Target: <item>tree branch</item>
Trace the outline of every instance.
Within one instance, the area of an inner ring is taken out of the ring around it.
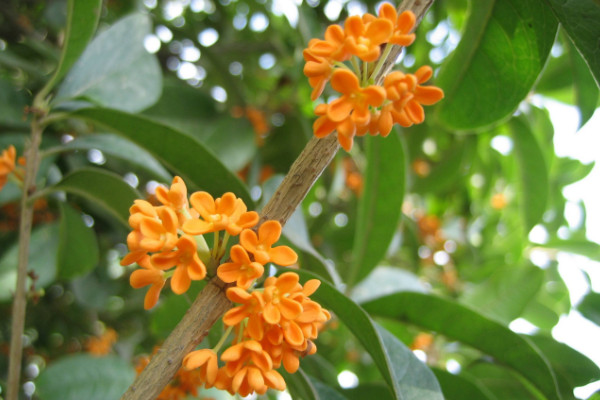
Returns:
[[[27,272],[31,231],[33,215],[33,204],[29,204],[29,197],[35,192],[35,181],[39,164],[39,149],[43,128],[40,122],[40,117],[36,115],[33,119],[31,127],[31,137],[25,155],[26,165],[21,205],[18,252],[17,280],[12,309],[11,335],[9,359],[9,372],[7,386],[7,400],[18,400],[21,367],[22,361],[22,340],[25,321],[27,296]]]
[[[183,358],[208,334],[211,327],[232,305],[225,295],[226,285],[215,276],[198,296],[183,318],[164,343],[162,347],[122,397],[121,400],[147,400],[156,398],[181,366]],[[277,220],[284,225],[338,151],[339,145],[336,135],[333,133],[323,139],[312,138],[308,143],[270,200],[261,212],[260,223],[270,219]],[[410,9],[416,14],[418,24],[434,0],[405,0],[399,8],[400,12]],[[376,82],[380,82],[394,64],[402,48],[392,50],[380,73],[376,78]]]

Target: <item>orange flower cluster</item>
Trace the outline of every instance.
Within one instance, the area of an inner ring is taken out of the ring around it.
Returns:
[[[183,364],[188,370],[197,369],[195,386],[215,387],[245,396],[253,392],[264,394],[269,388],[284,390],[287,384],[276,369],[283,365],[290,374],[298,369],[300,356],[317,352],[313,342],[321,325],[330,318],[330,313],[308,297],[316,291],[320,284],[316,278],[301,286],[298,274],[291,272],[284,273],[279,277],[264,277],[265,265],[291,266],[297,262],[298,256],[289,246],[276,246],[282,232],[282,225],[276,220],[265,221],[256,229],[259,217],[255,211],[247,211],[245,203],[230,192],[216,199],[206,192],[194,192],[188,200],[186,186],[180,177],[175,177],[169,189],[158,187],[155,195],[162,205],[154,206],[144,200],[136,200],[130,210],[129,223],[132,229],[127,239],[130,252],[122,260],[121,265],[136,263],[141,267],[131,274],[130,283],[135,288],[150,286],[145,299],[146,310],[154,306],[167,279],[171,276],[171,289],[178,294],[188,291],[192,280],[199,280],[215,273],[223,282],[231,284],[226,293],[227,297],[237,305],[224,315],[223,320],[228,329],[215,348],[193,351],[185,357]],[[223,366],[219,368],[218,353],[233,330],[236,334],[230,345],[220,356]],[[220,263],[227,251],[227,244],[231,236],[239,236],[239,242],[230,247],[227,261]],[[209,250],[203,235],[213,233],[214,246]],[[264,279],[262,287],[257,284]]]
[[[431,86],[422,86],[433,74],[431,67],[425,66],[418,69],[415,74],[406,74],[399,71],[395,71],[386,76],[382,85],[377,85],[374,81],[393,45],[407,46],[413,43],[415,36],[412,32],[416,22],[416,16],[409,10],[398,15],[392,4],[384,3],[381,7],[377,17],[368,13],[362,16],[352,16],[347,18],[343,28],[338,25],[332,25],[327,28],[324,39],[312,39],[303,54],[305,60],[304,73],[309,79],[309,83],[313,89],[311,97],[314,101],[320,96],[329,81],[333,90],[340,93],[339,97],[327,104],[319,104],[314,111],[318,117],[313,126],[315,137],[323,138],[337,130],[340,145],[347,151],[351,149],[354,137],[367,134],[387,136],[395,123],[405,127],[424,122],[423,105],[433,105],[443,97],[442,89]],[[382,56],[381,46],[386,45]],[[344,63],[350,61],[350,66]]]
[[[287,384],[276,369],[282,365],[290,373],[296,372],[299,366],[299,357],[316,353],[316,347],[312,341],[317,338],[319,327],[330,318],[330,313],[308,297],[319,288],[320,282],[315,279],[307,281],[303,287],[299,282],[299,276],[292,272],[285,272],[280,277],[268,277],[264,283],[264,288],[246,291],[244,282],[237,281],[238,286],[227,289],[227,297],[238,305],[227,312],[223,318],[224,324],[229,327],[224,339],[232,329],[236,334],[231,346],[221,354],[220,359],[225,364],[219,368],[217,350],[213,349],[201,349],[188,354],[184,360],[184,366],[189,369],[200,368],[202,378],[206,387],[215,387],[245,396],[253,392],[263,394],[270,388],[283,391]],[[281,257],[280,251],[275,248],[265,252],[271,259]]]
[[[177,294],[185,293],[189,289],[192,280],[203,280],[207,274],[206,263],[214,263],[223,256],[226,241],[230,235],[239,235],[243,229],[253,227],[258,221],[258,214],[253,211],[248,212],[245,203],[232,193],[226,193],[216,200],[207,192],[195,192],[188,201],[186,185],[181,178],[175,176],[170,188],[158,187],[156,191],[156,197],[162,205],[154,206],[145,200],[136,200],[130,210],[129,224],[133,230],[127,237],[127,242],[130,252],[121,260],[121,265],[137,264],[142,268],[133,272],[130,278],[131,285],[135,288],[150,286],[145,298],[144,308],[150,309],[157,303],[160,293],[168,278],[171,278],[171,289]],[[226,231],[223,244],[211,253],[202,235],[213,232],[218,245],[219,231]]]
[[[20,168],[16,166],[16,150],[14,146],[10,145],[7,149],[3,150],[0,156],[0,191],[7,182],[11,173],[18,180],[23,181],[24,177],[24,171]],[[18,164],[22,166],[25,162],[24,158],[20,157],[18,160]]]

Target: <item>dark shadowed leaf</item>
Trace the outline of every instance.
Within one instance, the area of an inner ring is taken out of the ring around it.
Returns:
[[[42,93],[49,92],[67,73],[83,52],[96,29],[100,15],[102,4],[102,0],[69,0],[67,3],[67,24],[66,28],[63,48],[59,63],[53,75],[42,90]]]
[[[148,107],[159,99],[162,88],[162,73],[156,57],[148,53],[144,47],[144,39],[151,31],[151,23],[149,17],[141,14],[133,14],[122,19],[98,35],[89,45],[68,74],[59,89],[55,101],[58,105],[69,100],[84,99],[100,105],[116,109],[132,112],[140,111]]]
[[[528,231],[539,222],[546,208],[549,188],[548,179],[548,173],[545,159],[538,143],[532,132],[526,119],[522,117],[516,117],[511,120],[509,124],[514,144],[516,158],[519,169],[520,185],[520,199],[525,232],[530,232]]]
[[[230,171],[204,146],[197,139],[159,123],[140,116],[109,109],[94,109],[90,108],[76,111],[74,115],[99,124],[127,138],[145,149],[177,175],[182,177],[191,190],[205,190],[215,196],[220,196],[226,192],[232,192],[243,199],[250,210],[254,204],[246,187],[235,174]]]
[[[128,227],[129,208],[135,199],[141,198],[140,194],[123,180],[121,177],[113,173],[94,168],[82,168],[66,176],[57,184],[49,187],[40,192],[40,197],[56,191],[63,191],[81,196],[92,202],[96,203],[115,217],[124,225]]]
[[[367,167],[364,177],[364,189],[359,201],[352,261],[349,270],[345,275],[347,284],[351,286],[365,277],[372,271],[385,255],[393,236],[396,231],[401,213],[401,208],[404,195],[405,184],[406,164],[404,150],[398,135],[394,132],[385,139],[370,136],[366,137],[366,145]]]
[[[600,8],[597,0],[579,0],[575,1],[559,0],[545,0],[558,19],[581,54],[586,61],[588,66],[595,78],[597,84],[600,85],[600,49],[598,46],[598,39],[600,36],[600,24],[597,23],[600,19]]]
[[[61,211],[61,216],[59,236],[59,245],[57,259],[58,274],[60,278],[69,279],[83,275],[96,266],[99,260],[99,252],[95,232],[84,223],[81,213],[75,210],[64,202],[59,202],[59,207]]]
[[[117,400],[134,380],[135,374],[133,366],[129,363],[116,356],[96,357],[85,354],[77,354],[64,357],[50,364],[40,375],[36,382],[36,393],[44,400]]]
[[[445,99],[439,105],[437,111],[439,121],[450,130],[472,130],[492,124],[509,116],[532,88],[545,64],[556,35],[557,22],[551,11],[537,0],[481,0],[470,3],[471,11],[459,45],[442,67],[436,83],[445,90]]]
[[[472,310],[452,301],[435,296],[411,292],[403,292],[379,298],[362,304],[365,310],[371,314],[385,317],[394,318],[411,323],[426,329],[438,332],[453,340],[457,340],[490,355],[500,362],[512,368],[517,371],[534,385],[549,399],[559,399],[552,369],[542,355],[525,339],[504,326],[483,316]]]

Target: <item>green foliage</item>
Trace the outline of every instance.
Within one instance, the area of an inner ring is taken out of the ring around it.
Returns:
[[[37,382],[38,389],[40,397],[49,400],[106,399],[117,399],[133,381],[135,374],[132,366],[117,356],[97,357],[80,354],[67,356],[58,360],[44,371]],[[66,375],[65,371],[71,372]]]
[[[157,60],[143,48],[144,37],[149,34],[151,28],[148,17],[141,15],[131,15],[117,22],[93,40],[67,75],[59,89],[55,101],[58,106],[67,101],[81,99],[89,101],[97,105],[132,112],[140,111],[155,103],[160,96],[162,85],[162,75]]]
[[[456,50],[440,72],[438,83],[445,91],[446,99],[438,108],[438,118],[443,125],[450,129],[463,131],[481,128],[492,124],[509,116],[531,89],[545,64],[556,34],[557,22],[547,7],[540,7],[540,0],[514,1],[503,1],[488,0],[471,2],[470,15],[463,33],[463,38]]]
[[[569,290],[558,272],[557,254],[566,252],[600,262],[600,245],[588,237],[585,223],[575,226],[564,216],[569,207],[564,188],[589,176],[595,166],[557,154],[553,141],[557,131],[544,104],[548,98],[576,106],[583,127],[598,109],[600,71],[600,7],[597,0],[454,0],[435,2],[417,30],[417,41],[405,50],[396,68],[411,72],[426,63],[436,71],[430,83],[444,88],[445,98],[433,108],[426,107],[426,123],[396,130],[387,137],[358,137],[351,152],[340,151],[284,227],[284,242],[298,251],[301,281],[317,278],[323,282],[312,298],[333,313],[316,341],[317,354],[303,358],[297,374],[283,373],[292,399],[449,399],[574,399],[573,389],[600,380],[600,370],[592,359],[551,338],[553,328],[572,308]],[[154,8],[141,1],[66,0],[57,2],[7,1],[0,10],[0,152],[12,143],[23,156],[34,113],[45,114],[40,166],[32,201],[36,201],[29,252],[25,363],[39,366],[34,399],[117,400],[133,380],[136,356],[149,353],[170,334],[204,284],[195,281],[186,296],[168,293],[169,281],[155,309],[143,311],[144,290],[133,290],[129,283],[130,268],[119,264],[126,251],[129,209],[136,198],[155,202],[153,188],[182,176],[190,192],[204,189],[216,197],[231,191],[257,212],[269,200],[312,134],[314,103],[303,71],[302,49],[331,23],[329,1],[305,2],[297,7],[299,18],[295,25],[269,1],[159,2]],[[7,345],[17,266],[20,186],[10,180],[0,193],[0,344]],[[115,328],[120,338],[107,357],[74,353],[102,326]],[[590,321],[600,326],[600,295],[590,290],[574,308]],[[521,317],[539,329],[535,335],[516,334],[508,326]],[[358,386],[349,389],[338,382],[338,374],[346,370],[357,374]],[[218,322],[200,347],[215,346],[224,328]],[[534,227],[547,231],[547,240],[530,241],[529,234]],[[199,397],[231,398],[222,391],[200,389]],[[208,28],[219,34],[213,45],[201,38]],[[182,4],[181,15],[169,16],[167,4]],[[250,28],[262,14],[269,22],[263,30]],[[153,40],[161,45],[153,55],[143,45]],[[338,21],[343,21],[352,7],[344,2]],[[4,387],[6,361],[0,361],[0,384]],[[533,256],[537,251],[549,260],[542,264]],[[422,363],[413,352],[416,348],[428,359]],[[450,359],[461,366],[449,372]],[[497,152],[501,140],[510,146]]]
[[[379,141],[370,136],[366,142],[366,157],[367,167],[365,173],[364,194],[359,201],[353,252],[353,261],[347,274],[347,282],[351,285],[355,282],[364,279],[383,258],[397,227],[401,212],[400,205],[404,196],[406,165],[402,144],[398,136],[392,134],[386,142]]]

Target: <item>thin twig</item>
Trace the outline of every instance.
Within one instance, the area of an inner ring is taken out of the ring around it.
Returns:
[[[28,203],[29,198],[35,191],[35,180],[39,164],[39,149],[43,128],[40,122],[40,118],[36,115],[32,121],[31,130],[31,138],[25,153],[26,165],[23,189],[21,200],[21,208],[18,253],[17,280],[14,301],[13,299],[9,367],[9,373],[7,385],[7,400],[18,400],[21,367],[22,363],[22,340],[24,329],[26,308],[28,256],[33,214],[33,204]]]
[[[146,400],[155,399],[169,382],[180,367],[183,359],[208,333],[213,324],[231,307],[231,303],[225,296],[226,285],[215,276],[198,296],[191,307],[164,343],[162,347],[122,397],[121,400]],[[308,143],[266,206],[262,209],[260,223],[266,220],[277,220],[284,225],[338,151],[339,145],[334,133],[323,139],[312,138]],[[399,8],[399,12],[411,9],[419,22],[434,0],[406,0]],[[379,82],[395,62],[399,52],[393,50],[384,64],[381,74],[375,79]]]

